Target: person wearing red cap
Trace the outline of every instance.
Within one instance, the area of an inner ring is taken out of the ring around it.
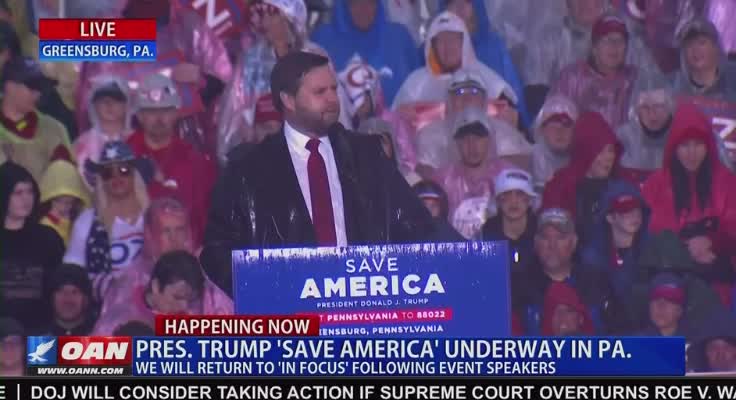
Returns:
[[[558,79],[561,70],[566,66],[577,61],[588,57],[594,25],[598,19],[611,9],[607,0],[567,0],[553,3],[567,3],[567,14],[562,19],[553,14],[548,15],[546,22],[536,20],[526,41],[528,46],[526,58],[524,64],[524,79],[526,85],[535,86],[550,85]],[[650,49],[645,43],[640,32],[632,29],[628,42],[627,64],[635,66],[648,73],[661,73],[657,65]],[[536,11],[542,2],[536,1],[534,5]],[[630,20],[626,19],[627,24],[631,25]]]
[[[721,294],[723,302],[729,305],[733,276],[730,261],[736,252],[736,201],[736,176],[724,166],[720,160],[710,121],[695,104],[685,103],[677,107],[672,124],[672,131],[665,147],[663,167],[644,182],[642,192],[648,204],[654,205],[649,230],[656,233],[666,230],[677,232],[688,247],[691,255],[698,264],[721,267],[701,269],[702,273],[715,274],[707,278]]]
[[[544,308],[542,314],[542,335],[547,336],[563,336],[594,335],[594,330],[593,323],[588,308],[581,300],[576,290],[571,286],[562,282],[554,282],[548,286],[544,299]]]
[[[612,129],[599,113],[593,112],[588,112],[581,115],[575,124],[573,145],[569,164],[556,172],[552,178],[545,186],[542,203],[544,208],[555,207],[566,209],[575,216],[581,236],[586,237],[584,227],[588,226],[594,221],[594,214],[598,207],[598,203],[609,182],[617,180],[621,147]]]
[[[630,103],[635,83],[639,74],[637,67],[626,64],[626,57],[629,40],[629,35],[625,22],[617,16],[610,14],[604,14],[594,24],[591,38],[592,42],[589,56],[569,65],[562,70],[559,78],[553,85],[550,94],[564,94],[574,101],[581,111],[596,111],[602,114],[608,123],[615,128],[627,121]]]
[[[598,212],[594,216],[594,223],[591,227],[590,235],[586,236],[581,253],[582,264],[595,268],[608,277],[613,293],[613,300],[609,305],[606,315],[608,331],[614,333],[629,333],[641,328],[643,317],[639,315],[640,305],[633,300],[632,289],[638,278],[640,270],[639,258],[648,241],[647,224],[651,211],[644,202],[637,187],[625,182],[617,181],[609,184],[601,199]]]
[[[685,336],[685,331],[684,314],[687,301],[687,295],[685,283],[680,277],[671,273],[661,273],[655,276],[650,285],[648,307],[649,327],[640,334],[647,336]]]

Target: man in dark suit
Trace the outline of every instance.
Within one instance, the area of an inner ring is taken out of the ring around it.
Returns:
[[[439,240],[455,240],[457,236],[438,233],[431,217],[399,172],[386,156],[377,136],[356,135],[343,129],[337,122],[340,109],[335,74],[327,58],[313,53],[293,52],[278,61],[271,74],[271,90],[275,106],[284,116],[284,127],[281,133],[270,136],[247,152],[246,156],[236,158],[229,164],[214,193],[201,261],[210,278],[229,294],[232,290],[231,253],[232,249],[281,247],[335,246],[421,242]]]

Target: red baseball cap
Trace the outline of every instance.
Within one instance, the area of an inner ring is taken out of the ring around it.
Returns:
[[[600,17],[594,24],[592,32],[592,41],[595,43],[608,34],[617,32],[622,34],[626,38],[628,38],[628,32],[626,24],[622,19],[615,15],[608,14]]]
[[[615,213],[626,213],[635,209],[643,207],[641,201],[636,197],[632,195],[623,195],[614,199],[610,207],[610,212]]]

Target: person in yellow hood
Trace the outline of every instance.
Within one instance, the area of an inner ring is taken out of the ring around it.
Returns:
[[[68,243],[72,225],[82,209],[89,207],[91,203],[89,194],[74,164],[64,160],[58,160],[51,163],[45,172],[40,182],[42,213],[41,224],[51,227],[63,239],[66,248]]]

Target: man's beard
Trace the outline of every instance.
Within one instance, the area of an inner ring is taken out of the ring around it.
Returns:
[[[311,133],[320,136],[324,136],[328,134],[329,128],[339,120],[339,110],[334,114],[334,118],[325,112],[319,112],[308,110],[303,108],[296,113],[299,117],[299,122],[303,129],[307,130]]]

